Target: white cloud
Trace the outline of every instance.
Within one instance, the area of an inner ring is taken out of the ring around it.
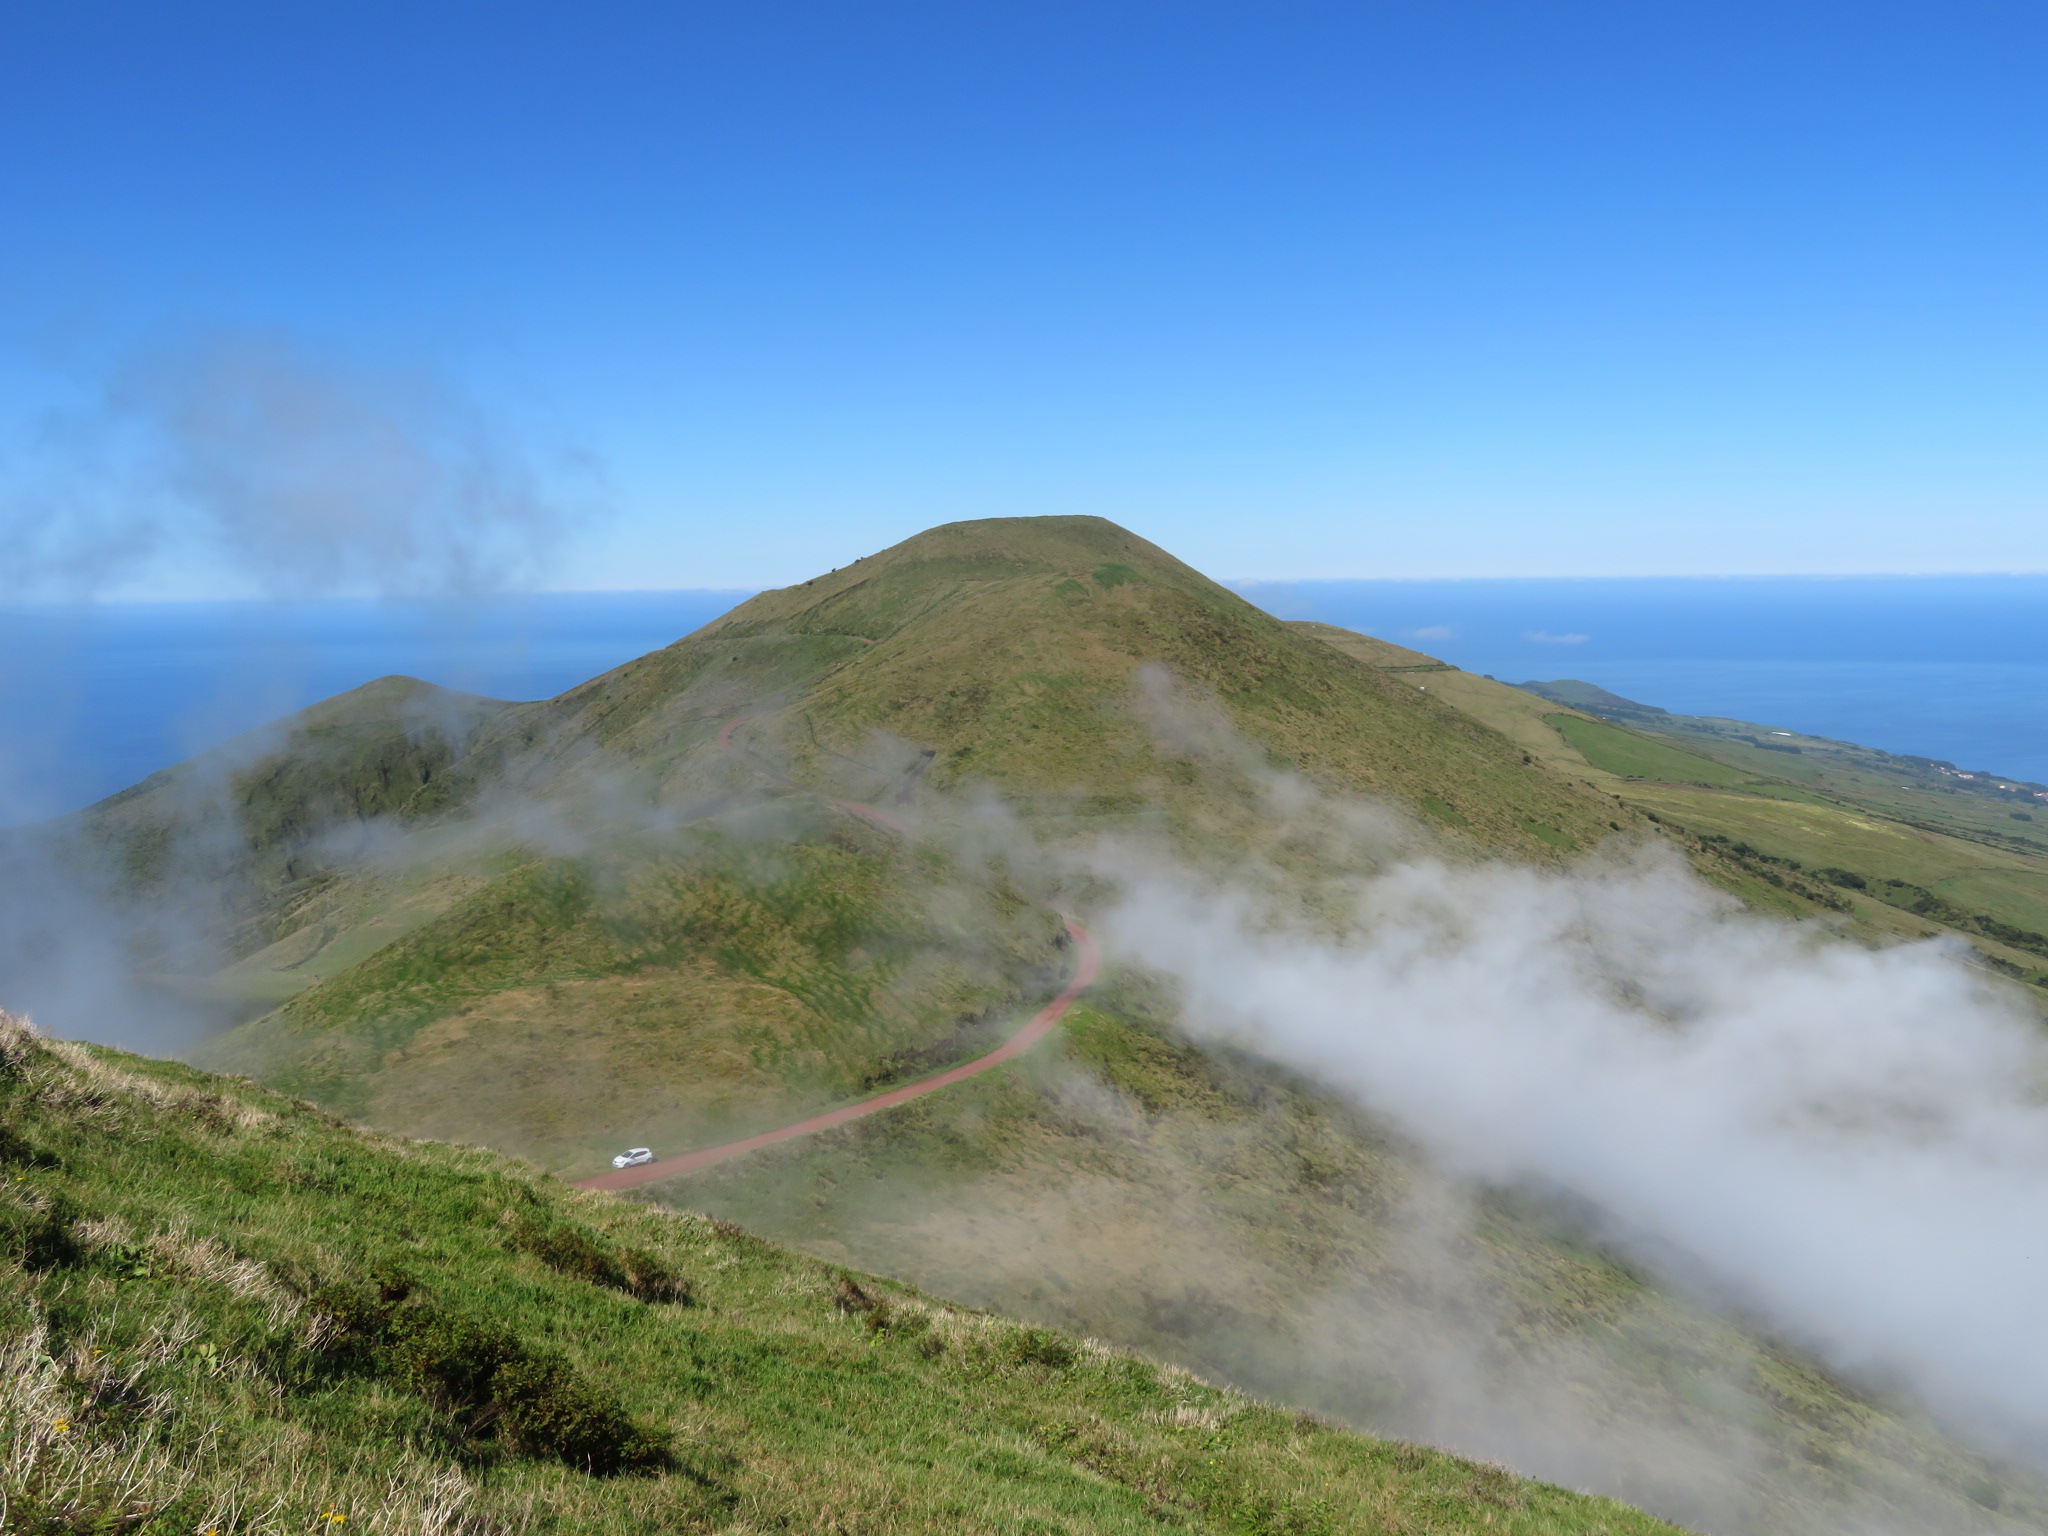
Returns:
[[[1357,938],[1345,944],[1285,928],[1248,895],[1207,894],[1182,873],[1135,879],[1107,934],[1121,953],[1181,980],[1195,1030],[1268,1052],[1395,1121],[1453,1171],[1489,1183],[1529,1182],[1571,1190],[1611,1215],[1614,1237],[1675,1276],[1767,1313],[1784,1332],[1848,1370],[1900,1378],[2007,1449],[2048,1432],[2048,1341],[2037,1321],[2048,1183],[2048,1048],[2022,1002],[1939,943],[1874,950],[1747,914],[1694,878],[1675,855],[1658,849],[1564,873],[1409,862],[1353,885]]]
[[[1590,639],[1589,635],[1581,633],[1554,634],[1540,630],[1526,632],[1524,638],[1533,642],[1549,644],[1575,645],[1583,643]]]

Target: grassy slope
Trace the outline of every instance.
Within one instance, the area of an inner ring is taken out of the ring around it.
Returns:
[[[1760,748],[1741,737],[1765,734],[1769,727],[1627,709],[1625,717],[1595,718],[1524,690],[1453,670],[1427,676],[1433,692],[1506,735],[1545,764],[1660,820],[1708,875],[1759,905],[1800,914],[1821,909],[1798,889],[1824,885],[1826,897],[1873,936],[1918,938],[1946,930],[1959,933],[1996,964],[2031,980],[2048,976],[2048,945],[2002,941],[1999,927],[2048,935],[2048,835],[2011,817],[2011,797],[1968,793],[1947,782],[1928,764],[1821,738],[1791,736],[1798,753]],[[1833,885],[1810,872],[1844,869],[1865,881],[1860,889]],[[1948,904],[1950,912],[1922,898],[1922,891]]]
[[[386,677],[337,696],[157,774],[53,826],[58,836],[79,835],[85,849],[122,872],[133,891],[183,908],[210,928],[218,949],[236,962],[212,976],[185,976],[186,987],[216,1000],[231,1017],[263,1012],[313,979],[344,968],[440,913],[476,883],[454,872],[429,866],[395,874],[365,868],[373,824],[416,816],[444,806],[450,773],[488,723],[517,716],[524,707],[445,689],[410,678]]]
[[[1352,1112],[1256,1063],[1204,1055],[1146,1011],[1142,986],[1114,975],[1056,1043],[1023,1063],[900,1110],[660,1186],[663,1201],[724,1215],[830,1255],[1041,1322],[1119,1339],[1223,1381],[1387,1432],[1470,1444],[1468,1417],[1522,1415],[1519,1440],[1540,1463],[1599,1467],[1598,1484],[1674,1517],[1759,1533],[1835,1529],[1855,1504],[1918,1512],[1931,1530],[2020,1532],[2048,1519],[2048,1501],[1916,1422],[1827,1377],[1797,1356],[1679,1302],[1569,1234],[1573,1223],[1508,1195],[1444,1216],[1441,1191],[1418,1160]],[[1431,1400],[1460,1378],[1485,1392]]]
[[[933,751],[927,786],[989,785],[1047,830],[1107,825],[1158,806],[1198,844],[1262,838],[1257,804],[1161,748],[1132,707],[1135,672],[1156,663],[1218,706],[1273,764],[1423,808],[1469,848],[1547,859],[1598,839],[1612,807],[1530,764],[1509,742],[1414,688],[1273,620],[1150,545],[1096,518],[949,525],[810,583],[759,596],[697,634],[540,705],[507,712],[437,784],[445,804],[520,787],[560,819],[587,818],[583,853],[490,874],[437,853],[413,884],[459,901],[357,964],[326,968],[326,958],[361,935],[343,925],[294,967],[313,984],[278,1013],[219,1043],[209,1058],[409,1130],[516,1137],[535,1155],[594,1157],[622,1123],[691,1138],[774,1123],[798,1098],[849,1094],[899,1052],[935,1049],[970,1015],[1031,994],[1050,919],[987,887],[987,875],[903,856],[891,839],[799,796],[761,805],[779,786],[716,748],[718,726],[752,706],[740,739],[807,782],[865,800],[892,800],[917,761],[894,741]],[[566,1102],[606,1079],[635,1085],[604,1100],[617,1115],[568,1130]],[[740,835],[745,817],[773,813],[773,858]],[[634,817],[664,819],[682,830],[651,841]]]
[[[928,1532],[1565,1532],[1633,1536],[1672,1529],[1635,1511],[1414,1447],[1362,1438],[1257,1403],[1127,1353],[969,1310],[776,1248],[721,1223],[574,1193],[488,1153],[367,1135],[258,1089],[135,1058],[41,1043],[10,1020],[0,1027],[0,1302],[8,1340],[0,1387],[0,1522],[15,1533],[545,1532],[748,1531]],[[603,1269],[618,1260],[667,1276],[667,1299],[640,1300]],[[583,1466],[615,1440],[638,1448],[636,1468],[597,1476]]]
[[[891,737],[935,750],[929,782],[992,783],[1050,834],[1107,824],[1156,804],[1183,832],[1248,841],[1261,833],[1254,800],[1158,746],[1130,711],[1133,669],[1157,661],[1212,698],[1273,763],[1422,808],[1471,850],[1549,859],[1635,821],[1600,775],[1543,720],[1463,698],[1483,678],[1384,672],[1387,652],[1274,621],[1123,531],[1093,519],[1041,519],[942,528],[826,578],[759,598],[689,638],[547,703],[503,711],[436,778],[431,811],[514,792],[578,834],[576,858],[435,841],[408,880],[446,897],[439,912],[221,1044],[221,1058],[388,1126],[481,1141],[582,1170],[618,1143],[714,1140],[970,1054],[990,1026],[1044,989],[1049,915],[990,871],[951,867],[780,787],[715,748],[719,723],[753,708],[741,739],[806,783],[889,801],[919,766]],[[987,1288],[981,1294],[1167,1347],[1220,1373],[1316,1353],[1308,1323],[1333,1272],[1427,1290],[1429,1277],[1368,1260],[1391,1240],[1383,1182],[1403,1180],[1402,1159],[1300,1086],[1262,1080],[1243,1090],[1258,1113],[1173,1064],[1187,1053],[1138,1009],[1106,1007],[1090,1015],[1066,1075],[1011,1074],[678,1192],[806,1240],[830,1238],[875,1267]],[[1754,1350],[1540,1228],[1508,1221],[1487,1238],[1488,1305],[1525,1318],[1530,1360],[1615,1330],[1636,1307],[1658,1309],[1695,1343],[1678,1364],[1656,1343],[1623,1349],[1615,1405],[1715,1398],[1720,1373]],[[1109,1219],[1181,1253],[1188,1233],[1162,1226],[1176,1209],[1222,1212],[1255,1280],[1205,1301],[1153,1270],[1055,1287],[1017,1276],[1000,1235],[969,1245],[941,1215],[979,1198],[1026,1210],[1031,1192],[1111,1201]],[[1902,1477],[1910,1497],[1952,1502],[1981,1468],[1768,1350],[1758,1391],[1780,1458]],[[1816,910],[1763,866],[1694,841],[1699,862],[1761,905]],[[937,1177],[932,1214],[913,1221],[880,1196]],[[310,972],[363,934],[341,913],[302,965]],[[1793,1520],[1814,1491],[1796,1480],[1772,1495],[1775,1521]],[[1122,1106],[1108,1120],[1069,1112],[1076,1092]],[[1365,1416],[1371,1406],[1325,1380],[1333,1406]],[[363,877],[347,867],[321,874],[344,893]],[[1262,1315],[1269,1325],[1249,1350],[1239,1324]],[[1171,1322],[1185,1316],[1231,1318],[1220,1330]],[[1118,1142],[1127,1109],[1148,1128]],[[649,815],[680,831],[648,839]]]
[[[1495,851],[1548,858],[1554,847],[1522,826],[1537,819],[1579,840],[1599,831],[1595,805],[1533,772],[1499,738],[1378,672],[1311,642],[1146,542],[1098,518],[1034,518],[945,525],[812,582],[758,596],[688,639],[564,695],[552,727],[563,741],[595,740],[633,761],[677,761],[729,712],[796,677],[795,668],[720,691],[704,686],[713,671],[741,668],[753,650],[807,645],[815,662],[838,663],[763,723],[764,741],[779,741],[814,784],[840,772],[857,788],[861,771],[834,753],[870,758],[878,731],[937,752],[933,783],[986,782],[1022,804],[1061,805],[1078,794],[1096,811],[1132,807],[1143,793],[1172,792],[1177,775],[1130,710],[1134,672],[1151,663],[1215,698],[1251,741],[1331,785],[1385,794],[1413,806],[1434,796],[1458,807],[1473,840]]]
[[[1840,839],[1842,856],[1830,861],[1871,878],[1900,877],[2006,922],[2038,932],[2048,932],[2048,835],[2025,806],[2025,797],[1968,790],[1918,761],[1818,738],[1792,736],[1797,753],[1762,749],[1739,738],[1766,729],[1739,722],[1672,717],[1648,725],[1657,736],[1754,779],[1764,777],[1785,788],[1772,791],[1775,798],[1803,799],[1844,814],[1844,818],[1823,818],[1823,840]],[[1872,847],[1872,821],[1882,824],[1886,835]],[[1818,852],[1812,830],[1803,834],[1807,853]],[[1786,852],[1805,856],[1789,843]]]

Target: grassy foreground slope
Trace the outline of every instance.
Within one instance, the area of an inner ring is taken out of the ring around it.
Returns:
[[[803,1531],[808,1532],[1488,1532],[1644,1536],[1673,1529],[1631,1509],[1411,1446],[1369,1439],[1220,1390],[1124,1351],[977,1312],[780,1249],[724,1224],[577,1193],[490,1153],[370,1135],[262,1090],[158,1062],[40,1040],[17,1019],[0,1019],[0,1528],[26,1536],[100,1532],[174,1533]]]
[[[216,1045],[210,1058],[387,1129],[483,1143],[581,1174],[622,1144],[679,1149],[762,1128],[971,1056],[1054,980],[1052,905],[1073,895],[964,837],[987,790],[1043,844],[1131,826],[1162,828],[1186,850],[1249,849],[1282,864],[1314,837],[1279,837],[1260,783],[1287,774],[1419,811],[1452,855],[1558,860],[1639,819],[1542,715],[1476,718],[1457,696],[1466,676],[1367,642],[1281,623],[1099,519],[1021,519],[943,527],[813,582],[761,596],[696,634],[547,702],[499,708],[378,823],[319,801],[267,946],[244,960],[311,983]],[[1571,1222],[1495,1191],[1459,1220],[1436,1221],[1428,1171],[1378,1130],[1302,1084],[1192,1049],[1136,978],[1123,977],[1078,1015],[1065,1046],[902,1111],[663,1192],[871,1269],[1152,1349],[1275,1397],[1449,1441],[1495,1403],[1449,1400],[1420,1340],[1458,1350],[1470,1381],[1530,1387],[1520,1406],[1593,1448],[1602,1487],[1671,1491],[1702,1443],[1720,1437],[1756,1492],[1720,1530],[1804,1531],[1866,1498],[1950,1532],[2029,1529],[2036,1495],[1918,1423],[1656,1289],[1597,1251]],[[1733,849],[1686,837],[1690,854],[1757,903],[1810,913],[1836,896]],[[884,806],[921,829],[911,844],[835,807],[832,797]],[[1721,1509],[1714,1487],[1658,1507]],[[236,783],[298,782],[288,761]]]

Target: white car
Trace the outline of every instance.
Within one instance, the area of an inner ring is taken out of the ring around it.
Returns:
[[[617,1170],[651,1163],[655,1156],[649,1148],[640,1147],[631,1149],[612,1158],[612,1166]]]

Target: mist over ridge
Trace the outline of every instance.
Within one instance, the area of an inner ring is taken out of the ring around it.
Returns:
[[[1271,1272],[1286,1315],[1258,1344],[1281,1360],[1319,1310],[1363,1369],[1399,1335],[1363,1326],[1389,1304],[1381,1280],[1479,1298],[1427,1323],[1446,1347],[1414,1356],[1408,1401],[1377,1408],[1386,1426],[1620,1493],[1726,1533],[1787,1531],[1845,1497],[1794,1467],[1765,1499],[1742,1492],[1745,1459],[1785,1453],[1743,1418],[1769,1399],[1752,1382],[1710,1412],[1659,1400],[1654,1434],[1598,1413],[1562,1432],[1556,1381],[1648,1392],[1639,1357],[1516,1355],[1514,1286],[1467,1257],[1457,1217],[1437,1259],[1400,1258],[1394,1213],[1430,1205],[1377,1190],[1368,1139],[1331,1101],[1419,1146],[1452,1207],[1527,1188],[1579,1204],[1578,1240],[1608,1246],[1691,1304],[1765,1331],[1753,1346],[1727,1323],[1683,1370],[1700,1387],[1791,1371],[1772,1338],[1889,1393],[1853,1463],[1874,1468],[1888,1436],[1917,1448],[1885,1498],[1928,1499],[1959,1530],[1958,1480],[1993,1476],[1917,1422],[1912,1395],[2022,1467],[2038,1404],[1991,1341],[2017,1310],[2011,1294],[1965,1298],[1984,1329],[1951,1324],[1965,1256],[2005,1264],[1991,1227],[2028,1209],[2039,1110],[2002,1084],[2032,1062],[2016,995],[1942,946],[1872,951],[1823,925],[1812,878],[1757,884],[1757,865],[1642,817],[1448,699],[1452,673],[1423,653],[1274,620],[1125,530],[1092,518],[953,524],[808,582],[758,596],[687,637],[541,702],[471,699],[402,678],[358,689],[71,819],[112,853],[96,888],[11,926],[94,988],[37,1005],[59,1024],[147,1012],[146,990],[173,981],[237,1026],[191,1046],[204,1058],[389,1128],[503,1146],[567,1174],[624,1139],[682,1145],[757,1128],[963,1052],[1048,983],[1056,909],[1099,922],[1127,976],[1075,1033],[1110,1029],[1138,1059],[1198,1063],[1209,1048],[1263,1059],[1282,1075],[1246,1087],[1245,1131],[1200,1126],[1124,1098],[1106,1056],[1077,1058],[1079,1075],[985,1089],[1045,1099],[1199,1209],[1225,1187],[1171,1138],[1257,1143],[1290,1115],[1326,1118],[1338,1181],[1304,1160],[1228,1241],[1259,1248],[1297,1219],[1327,1226],[1328,1275]],[[809,1164],[767,1163],[704,1189],[722,1215],[784,1220]],[[1864,1263],[1888,1262],[1936,1228],[1952,1236],[1959,1263],[1840,1307]],[[1849,1146],[1924,1200],[1903,1218],[1832,1153]],[[955,1140],[978,1146],[989,1102],[967,1093],[918,1114],[962,1117]],[[872,1126],[855,1135],[906,1192],[924,1175]],[[1049,1155],[1063,1182],[1079,1178],[1091,1134],[1075,1128]],[[1833,1204],[1840,1252],[1801,1246],[1813,1207]],[[1779,915],[1747,914],[1684,869],[1685,859]],[[1516,1227],[1502,1250],[1531,1265],[1555,1238]],[[885,805],[910,840],[843,815],[846,804]],[[1576,1259],[1599,1288],[1637,1287],[1606,1260]],[[1150,1295],[1167,1318],[1200,1302],[1170,1287]],[[1009,1192],[1017,1232],[1038,1218],[1032,1193]],[[1068,1263],[1086,1270],[1087,1228],[1067,1225]],[[935,1195],[933,1217],[957,1211],[971,1184]],[[1556,705],[1518,694],[1528,730]],[[1567,1308],[1543,1325],[1568,1340],[1581,1325]],[[2026,1472],[2013,1472],[2013,1510],[2032,1509]],[[1364,1261],[1375,1242],[1398,1255],[1385,1275]],[[1645,1340],[1687,1326],[1660,1312]]]
[[[753,6],[16,7],[0,63],[0,769],[0,1536],[1622,1536],[2048,1536],[2048,435],[2046,10],[2013,4],[934,6],[780,0]]]

